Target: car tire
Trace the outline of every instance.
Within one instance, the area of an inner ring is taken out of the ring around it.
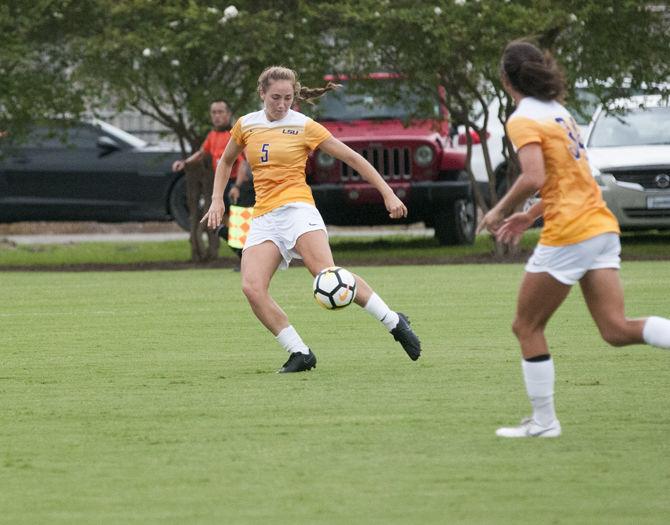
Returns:
[[[186,179],[183,175],[175,183],[172,188],[169,199],[169,210],[170,214],[178,225],[186,231],[190,231],[190,214],[188,206],[186,184]]]
[[[440,245],[452,245],[473,244],[475,237],[477,218],[476,208],[473,198],[455,200],[450,208],[440,210],[435,214],[434,219],[435,235]]]

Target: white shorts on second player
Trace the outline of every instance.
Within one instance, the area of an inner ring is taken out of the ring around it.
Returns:
[[[620,253],[621,249],[619,235],[615,233],[604,233],[578,243],[564,246],[549,246],[538,244],[535,249],[525,268],[528,273],[548,273],[560,282],[567,285],[574,285],[590,270],[606,268],[620,268]]]
[[[316,207],[307,203],[298,202],[284,205],[258,217],[253,218],[250,230],[244,246],[244,250],[267,241],[271,241],[278,247],[283,259],[279,266],[280,269],[286,269],[293,258],[302,259],[294,248],[298,238],[303,234],[311,231],[322,230],[327,233],[325,223]]]

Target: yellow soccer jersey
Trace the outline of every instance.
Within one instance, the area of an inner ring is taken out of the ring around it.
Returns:
[[[254,208],[254,217],[259,216],[286,204],[294,202],[303,202],[315,205],[311,190],[306,182],[305,167],[308,154],[332,135],[325,128],[308,117],[291,109],[284,118],[278,121],[268,121],[265,111],[261,110],[241,117],[235,124],[231,131],[232,138],[241,146],[246,147],[246,157],[253,172],[256,201]]]
[[[508,135],[517,150],[530,143],[539,143],[542,149],[545,166],[545,182],[540,192],[544,208],[544,224],[539,243],[549,246],[560,246],[577,243],[603,233],[612,232],[620,233],[617,220],[606,206],[599,188],[592,175],[584,147],[575,121],[566,109],[556,101],[546,102],[530,97],[522,98],[518,107],[507,122]]]

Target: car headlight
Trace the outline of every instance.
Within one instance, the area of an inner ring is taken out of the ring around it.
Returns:
[[[328,154],[322,151],[319,151],[316,158],[318,166],[322,168],[328,168],[332,167],[335,161],[335,158]]]
[[[606,187],[606,185],[602,177],[603,174],[601,173],[599,169],[593,166],[591,166],[591,172],[597,184],[602,187]]]
[[[434,151],[430,146],[426,145],[420,145],[416,150],[414,154],[414,158],[416,163],[420,166],[424,167],[428,165],[433,161],[434,157]]]

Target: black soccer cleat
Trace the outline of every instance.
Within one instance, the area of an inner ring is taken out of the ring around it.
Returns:
[[[299,352],[291,353],[289,358],[277,372],[278,373],[289,373],[307,371],[316,367],[317,359],[313,352],[310,349],[308,354],[303,354]]]
[[[410,326],[409,319],[403,314],[398,312],[399,321],[396,327],[390,332],[396,341],[400,342],[403,348],[411,359],[415,361],[420,357],[421,351],[420,341]]]

